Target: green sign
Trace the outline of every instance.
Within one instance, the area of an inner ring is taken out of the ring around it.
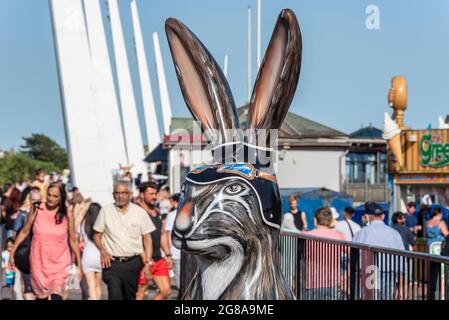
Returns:
[[[426,134],[422,136],[419,147],[419,151],[421,158],[420,164],[425,167],[429,166],[433,168],[440,168],[449,165],[449,143],[443,143],[440,137],[429,134]]]

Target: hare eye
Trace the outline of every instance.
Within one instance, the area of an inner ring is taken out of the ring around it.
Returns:
[[[243,189],[241,185],[239,184],[232,184],[227,187],[226,187],[225,191],[229,194],[236,194],[238,193]]]

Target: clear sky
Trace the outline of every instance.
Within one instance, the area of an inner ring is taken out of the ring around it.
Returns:
[[[426,128],[430,122],[436,128],[438,116],[449,114],[449,1],[445,0],[262,0],[262,56],[269,41],[274,24],[281,9],[287,7],[293,9],[300,23],[303,39],[303,62],[298,89],[290,110],[303,116],[348,133],[370,123],[378,127],[382,126],[383,112],[389,110],[386,99],[391,77],[400,74],[408,79],[409,105],[405,118],[406,123],[414,128]],[[0,148],[20,147],[23,137],[35,132],[47,134],[65,147],[65,141],[48,0],[0,0]],[[188,112],[180,93],[164,32],[164,20],[169,17],[179,18],[200,38],[222,66],[225,53],[229,55],[228,79],[238,106],[247,102],[247,6],[252,6],[253,38],[252,48],[256,49],[256,16],[257,0],[137,0],[156,105],[160,114],[160,103],[151,33],[158,32],[161,43],[172,108],[174,116],[187,116]],[[119,0],[139,113],[143,115],[134,49],[129,0]],[[369,30],[364,24],[369,15],[365,11],[369,5],[376,5],[380,11],[380,30]],[[253,50],[252,81],[256,76],[256,52]],[[110,23],[105,19],[107,33],[110,39]]]

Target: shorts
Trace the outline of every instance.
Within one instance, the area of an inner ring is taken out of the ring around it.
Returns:
[[[15,274],[13,273],[6,273],[5,278],[5,285],[8,287],[10,287],[14,286],[15,280]]]
[[[152,276],[165,276],[169,277],[169,269],[166,263],[165,264],[165,259],[161,258],[155,262],[151,268],[151,272]],[[139,274],[139,278],[138,283],[140,286],[148,284],[148,280],[145,275],[142,269]]]
[[[151,268],[151,272],[152,276],[165,276],[169,277],[169,269],[166,263],[165,259],[162,258],[155,262]]]

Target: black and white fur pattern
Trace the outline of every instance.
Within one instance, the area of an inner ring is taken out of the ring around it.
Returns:
[[[274,172],[262,173],[263,169],[258,164],[254,165],[255,176],[247,177],[229,172],[224,173],[216,168],[216,158],[204,172],[192,172],[187,175],[172,237],[174,245],[195,257],[198,269],[185,292],[184,299],[295,299],[280,271],[278,245],[280,226],[280,195]],[[227,82],[216,62],[204,46],[189,29],[176,19],[167,19],[166,32],[181,89],[187,105],[194,117],[199,121],[209,140],[217,138],[217,132],[224,144],[232,144],[227,131],[240,129],[236,108]],[[252,130],[257,135],[262,130],[279,129],[287,113],[295,92],[300,73],[302,44],[299,25],[293,12],[285,8],[280,14],[255,84],[248,115],[247,129]],[[217,129],[210,133],[208,129]],[[252,143],[246,140],[245,145]]]

